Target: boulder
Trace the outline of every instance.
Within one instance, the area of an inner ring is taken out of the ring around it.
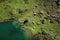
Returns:
[[[49,21],[50,23],[54,23],[54,22],[51,18]]]
[[[28,20],[24,20],[23,24],[29,23],[28,22]]]

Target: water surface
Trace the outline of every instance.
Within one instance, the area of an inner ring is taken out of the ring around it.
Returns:
[[[17,22],[13,21],[10,21],[6,22],[0,22],[0,40],[27,40],[27,34],[26,33]]]

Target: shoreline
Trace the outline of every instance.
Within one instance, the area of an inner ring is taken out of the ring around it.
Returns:
[[[27,28],[26,29],[26,25],[25,27],[24,24],[16,20],[12,20],[6,19],[1,21],[0,22],[5,22],[16,21],[20,26],[21,24],[22,29],[26,31],[27,35],[31,38],[31,37],[39,35],[40,34],[34,34],[31,32],[32,31]]]
[[[20,22],[17,23],[20,25],[21,25],[22,29],[26,31],[28,35],[33,36],[33,33],[28,29],[24,26],[25,25]]]
[[[14,20],[4,19],[6,20],[1,20],[0,23],[2,22],[6,22],[15,21],[20,25],[21,25],[22,29],[26,31],[29,36],[30,34],[30,37],[34,35],[30,30],[25,27],[22,23],[17,21],[18,20]]]

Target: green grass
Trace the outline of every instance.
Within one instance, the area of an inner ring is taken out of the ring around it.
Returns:
[[[59,29],[60,25],[54,23],[54,24],[51,24],[48,22],[48,19],[45,24],[40,24],[40,25],[37,25],[37,22],[38,22],[43,19],[44,19],[37,16],[37,17],[35,17],[33,16],[33,12],[32,12],[33,10],[32,9],[35,5],[37,5],[36,1],[35,0],[28,0],[29,4],[25,4],[23,0],[6,0],[5,2],[0,3],[0,19],[10,19],[11,18],[11,16],[9,12],[11,11],[14,15],[16,18],[15,19],[17,19],[19,22],[23,22],[25,19],[28,19],[29,20],[29,23],[27,24],[23,25],[26,26],[27,29],[31,30],[31,31],[33,34],[37,34],[38,32],[40,32],[40,28],[45,28],[45,29],[54,29],[54,26],[57,26],[59,28],[55,30],[58,30],[58,32],[60,32],[60,29]],[[43,1],[41,1],[41,5],[40,6],[38,6],[38,8],[34,9],[34,10],[37,13],[39,10],[44,10],[43,8],[44,8],[44,5],[43,4],[45,3]],[[46,6],[46,10],[50,12],[50,10],[52,10],[52,7],[50,6],[51,4],[50,2],[48,2],[47,6]],[[26,8],[26,9],[28,9],[28,11],[24,12],[21,14],[18,13],[18,9],[22,9],[22,10]],[[32,24],[32,21],[34,21],[35,22],[35,24]],[[8,2],[8,1],[11,1],[11,3]],[[49,6],[48,4],[50,4]],[[8,5],[7,7],[6,5]],[[6,7],[6,9],[4,9]],[[35,29],[33,29],[35,27]],[[9,6],[11,6],[9,7]],[[47,2],[47,1],[46,1]],[[43,16],[44,17],[44,16]],[[59,27],[58,26],[59,26]]]

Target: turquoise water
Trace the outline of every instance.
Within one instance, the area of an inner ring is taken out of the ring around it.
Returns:
[[[0,22],[0,40],[27,40],[27,38],[28,38],[26,33],[17,22],[13,21],[9,21],[7,22]]]

